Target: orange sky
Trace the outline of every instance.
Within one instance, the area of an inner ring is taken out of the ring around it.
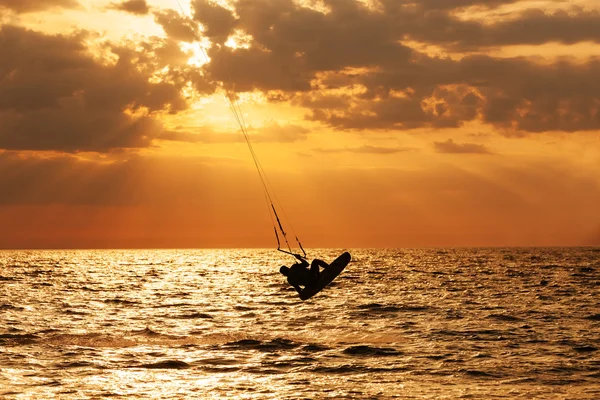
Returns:
[[[600,3],[590,0],[564,2],[517,0],[303,0],[178,0],[145,0],[0,0],[0,248],[275,247],[273,229],[254,163],[224,96],[224,89],[236,92],[253,147],[292,226],[306,247],[375,247],[600,245],[600,35]]]

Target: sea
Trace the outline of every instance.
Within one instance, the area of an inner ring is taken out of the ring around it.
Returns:
[[[310,249],[309,257],[330,261],[346,250],[353,254],[351,263],[333,283],[311,299],[302,301],[277,270],[295,259],[272,249],[0,251],[0,398],[5,399],[401,399],[600,399],[600,248],[576,248],[439,248],[417,249]]]

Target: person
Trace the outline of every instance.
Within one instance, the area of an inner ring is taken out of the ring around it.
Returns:
[[[280,273],[287,277],[288,283],[301,295],[302,290],[299,286],[304,286],[304,288],[316,284],[320,276],[320,267],[325,269],[330,265],[319,259],[314,259],[310,265],[306,259],[300,255],[294,254],[294,255],[300,262],[294,264],[290,267],[284,266],[280,267]]]

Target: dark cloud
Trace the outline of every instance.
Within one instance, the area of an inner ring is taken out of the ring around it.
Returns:
[[[162,10],[154,13],[156,22],[162,26],[166,34],[173,39],[188,42],[193,42],[199,39],[199,33],[197,25],[187,18],[181,16],[176,10],[172,10]]]
[[[378,0],[386,12],[398,11],[408,8],[423,9],[428,11],[435,10],[452,10],[461,9],[474,6],[478,6],[484,8],[495,8],[504,5],[520,2],[522,0],[417,0]],[[326,3],[336,2],[340,0],[327,0]]]
[[[479,120],[513,132],[583,131],[600,129],[600,81],[594,78],[600,73],[600,60],[592,58],[584,62],[561,60],[542,65],[526,58],[513,58],[503,59],[486,56],[468,56],[458,61],[421,56],[409,64],[401,65],[395,70],[375,70],[352,76],[347,76],[347,88],[360,87],[367,91],[358,96],[350,93],[334,96],[316,92],[297,97],[294,101],[310,110],[309,119],[324,122],[334,127],[346,129],[407,129],[427,126],[435,128],[457,127],[468,121]]]
[[[33,148],[46,148],[43,131],[57,135],[57,147],[70,151],[145,146],[162,130],[151,114],[165,111],[175,113],[187,107],[180,90],[189,82],[202,94],[213,93],[218,84],[236,92],[263,91],[270,101],[289,101],[308,110],[307,118],[340,129],[373,129],[454,128],[475,120],[501,128],[505,132],[582,131],[600,129],[600,63],[594,57],[582,62],[563,60],[542,63],[529,58],[498,58],[476,54],[458,59],[426,56],[402,44],[408,38],[456,48],[475,48],[507,44],[543,43],[549,40],[571,43],[598,37],[598,12],[588,11],[556,12],[526,11],[497,22],[461,20],[453,12],[464,7],[496,7],[513,1],[427,1],[417,2],[381,0],[377,11],[370,10],[355,0],[327,0],[328,14],[304,7],[291,0],[241,0],[233,3],[233,11],[208,0],[194,0],[194,22],[172,10],[155,11],[155,18],[168,35],[168,39],[150,38],[141,43],[112,46],[109,50],[119,58],[117,64],[105,65],[89,56],[82,33],[70,36],[48,36],[8,26],[1,30],[4,57],[0,60],[0,147],[19,148],[30,142]],[[177,42],[200,39],[199,21],[214,44],[208,51],[211,62],[201,68],[190,67]],[[222,44],[236,29],[253,37],[248,48],[233,49]],[[170,136],[196,141],[192,135],[164,133],[163,138]],[[88,141],[85,136],[95,137],[105,132],[102,139]],[[294,132],[287,140],[298,140],[303,137]],[[150,80],[161,70],[161,82]],[[78,123],[91,133],[81,135]]]
[[[233,50],[227,47],[215,46],[208,52],[213,61],[207,68],[214,79],[225,82],[235,82],[236,91],[257,90],[309,91],[316,72],[368,65],[390,65],[396,62],[407,61],[412,53],[410,49],[398,43],[398,38],[389,35],[390,25],[382,24],[379,14],[369,13],[357,2],[349,1],[340,3],[333,13],[325,14],[300,6],[289,0],[273,2],[264,0],[242,0],[235,4],[237,16],[236,27],[253,37],[251,48]],[[195,3],[197,8],[201,5],[209,2],[199,0]]]
[[[440,128],[459,127],[466,122],[480,120],[507,130],[526,132],[591,130],[600,128],[597,61],[593,58],[584,63],[565,60],[541,63],[534,59],[522,58],[503,59],[486,56],[467,56],[458,60],[427,56],[401,44],[404,39],[411,39],[460,49],[519,44],[538,44],[553,41],[571,43],[600,38],[598,12],[573,9],[571,13],[531,11],[516,13],[496,22],[459,19],[453,12],[466,7],[493,8],[516,1],[425,1],[421,2],[381,0],[377,11],[370,10],[357,1],[328,0],[324,2],[331,12],[325,13],[303,7],[292,1],[240,0],[234,4],[235,10],[231,11],[207,0],[195,0],[195,19],[207,26],[207,35],[220,44],[235,28],[252,36],[250,47],[237,49],[216,45],[208,51],[212,62],[204,68],[208,77],[238,92],[258,90],[268,94],[271,101],[289,100],[309,110],[308,119],[325,123],[339,129],[409,129],[423,127]]]
[[[493,22],[474,20],[463,20],[445,11],[441,12],[414,13],[413,18],[407,19],[400,30],[408,37],[414,40],[447,47],[454,51],[477,50],[493,47],[512,45],[536,45],[554,42],[566,44],[570,44],[588,41],[600,43],[600,12],[577,9],[568,12],[563,10],[548,12],[538,9],[530,9],[504,19]]]
[[[102,63],[90,55],[85,44],[87,38],[85,32],[68,35],[48,35],[12,26],[3,26],[0,32],[3,56],[0,60],[0,148],[21,150],[96,151],[106,152],[117,148],[136,148],[150,146],[152,139],[162,131],[162,126],[153,118],[156,112],[177,112],[188,107],[180,92],[189,79],[201,84],[203,78],[186,67],[186,58],[172,41],[154,38],[142,44],[141,51],[127,45],[104,45],[118,60],[111,64]],[[152,83],[150,77],[165,65],[172,67],[161,81]]]
[[[112,3],[110,7],[114,9],[138,15],[144,15],[149,13],[150,8],[146,2],[146,0],[127,0],[120,3]]]
[[[222,43],[226,40],[228,36],[232,34],[236,23],[236,19],[230,11],[215,3],[204,1],[206,0],[197,0],[192,3],[194,11],[194,19],[202,24],[206,28],[204,34],[206,36],[216,43]]]
[[[452,140],[453,139],[449,139],[444,142],[434,142],[434,147],[436,151],[440,153],[459,154],[493,154],[486,146],[478,144],[468,143],[457,143]]]
[[[265,91],[272,90],[280,90],[293,92],[310,90],[310,82],[314,75],[303,68],[301,59],[296,64],[293,59],[286,57],[280,57],[272,52],[255,49],[238,49],[234,51],[228,47],[221,47],[209,51],[209,55],[212,60],[206,69],[210,77],[223,83],[228,90],[234,90],[238,92],[243,92],[255,90]]]
[[[0,8],[5,7],[19,13],[35,12],[57,7],[74,8],[80,4],[75,0],[0,0]]]
[[[556,131],[580,131],[600,129],[600,82],[595,78],[600,72],[600,59],[592,58],[585,62],[580,63],[563,60],[547,65],[536,64],[523,58],[504,59],[500,60],[488,57],[469,57],[460,61],[461,72],[478,78],[482,83],[477,88],[486,101],[481,111],[484,121],[495,125],[513,130],[531,132]]]
[[[104,205],[133,203],[138,202],[139,198],[120,199],[118,192],[124,185],[119,180],[126,168],[127,163],[117,163],[109,165],[92,162],[85,162],[70,156],[41,157],[31,156],[23,156],[16,152],[2,152],[0,156],[0,165],[2,169],[0,176],[0,205],[66,204]]]
[[[426,126],[436,128],[459,127],[462,123],[476,119],[484,100],[478,91],[469,85],[459,76],[443,76],[448,74],[447,68],[455,66],[453,61],[440,62],[430,59],[400,67],[395,71],[377,71],[369,72],[353,77],[349,83],[350,87],[362,87],[367,91],[358,95],[351,93],[334,96],[314,93],[297,96],[296,103],[311,110],[308,119],[325,122],[335,127],[345,129],[412,129]]]
[[[66,103],[64,108],[65,112],[49,110],[38,110],[17,115],[10,113],[0,113],[0,119],[3,125],[0,129],[0,146],[5,149],[28,150],[58,150],[68,152],[88,151],[107,152],[113,149],[124,148],[140,148],[150,146],[152,139],[161,129],[160,125],[148,117],[130,117],[122,113],[115,113],[108,110],[93,110],[83,109],[76,105],[70,105]]]

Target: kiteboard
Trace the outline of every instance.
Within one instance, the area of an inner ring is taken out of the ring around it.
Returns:
[[[305,287],[299,294],[302,300],[307,300],[318,293],[332,282],[345,268],[349,263],[351,259],[351,255],[347,252],[345,252],[337,258],[330,264],[328,268],[323,269],[320,273],[319,280],[313,285]]]

